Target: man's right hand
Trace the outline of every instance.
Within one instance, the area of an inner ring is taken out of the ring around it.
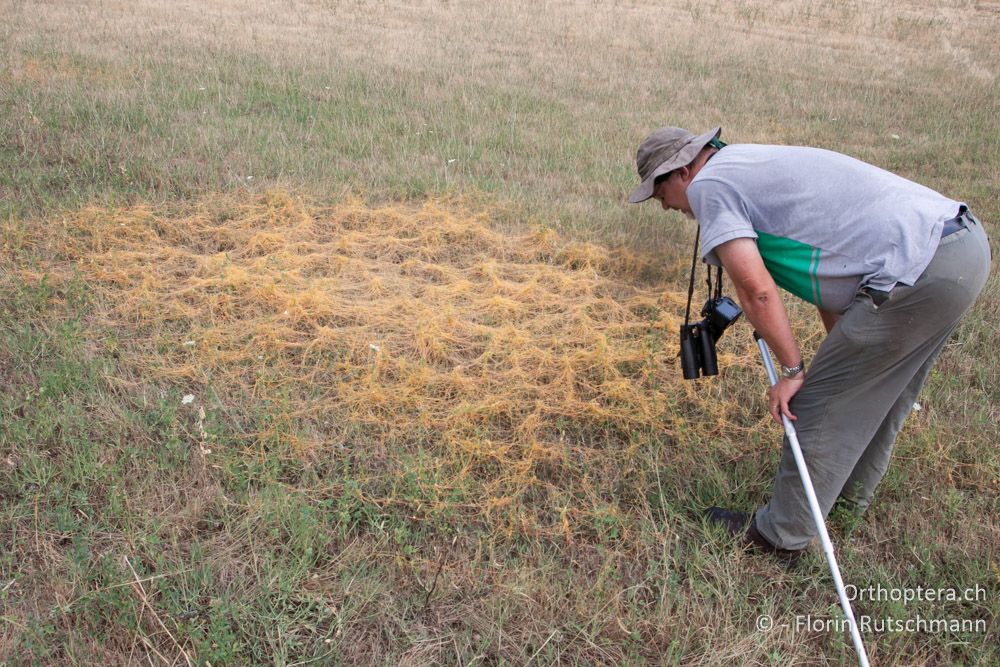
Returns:
[[[769,388],[768,410],[777,423],[782,424],[782,415],[793,421],[797,419],[795,415],[790,412],[789,403],[793,397],[804,384],[804,373],[799,373],[792,377],[780,377],[777,383]]]

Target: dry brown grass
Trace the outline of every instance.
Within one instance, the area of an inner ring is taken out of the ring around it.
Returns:
[[[530,487],[555,483],[565,462],[588,468],[600,461],[628,459],[643,436],[673,440],[678,400],[698,401],[694,385],[681,381],[676,370],[676,333],[686,296],[667,288],[654,257],[567,240],[544,227],[518,235],[492,231],[487,214],[443,202],[375,207],[356,200],[322,207],[278,191],[256,197],[205,198],[191,207],[162,211],[143,206],[115,210],[91,209],[62,216],[56,226],[38,224],[38,235],[16,243],[59,262],[18,272],[13,277],[30,285],[42,279],[68,281],[76,274],[95,289],[103,309],[96,325],[114,330],[122,343],[120,381],[165,382],[180,393],[198,396],[195,406],[218,401],[236,411],[252,412],[258,404],[285,399],[288,405],[269,431],[245,434],[254,447],[280,436],[303,461],[327,460],[346,448],[367,447],[373,463],[416,454],[418,447],[460,463],[446,484],[467,488],[469,475],[484,487],[467,510],[472,518],[509,531],[538,532],[542,527],[506,509]],[[567,509],[555,530],[571,540],[589,518],[585,510]],[[755,361],[725,356],[724,365]]]
[[[762,0],[655,3],[645,0],[624,4],[576,1],[539,7],[536,3],[518,2],[496,5],[423,0],[396,6],[367,2],[262,2],[250,4],[234,1],[156,3],[150,0],[52,4],[37,13],[30,2],[4,0],[9,13],[41,35],[61,36],[68,28],[86,26],[72,41],[82,53],[129,56],[135,47],[152,42],[189,51],[189,57],[202,50],[249,50],[287,65],[345,55],[355,62],[429,71],[448,78],[463,71],[516,83],[549,83],[558,88],[581,85],[580,76],[602,76],[602,91],[615,74],[629,77],[620,86],[650,78],[630,66],[615,70],[613,65],[642,53],[657,59],[656,48],[668,40],[672,51],[695,46],[742,55],[765,43],[791,52],[804,51],[832,60],[839,54],[867,57],[870,68],[898,74],[901,67],[933,59],[954,59],[981,81],[994,81],[996,48],[988,28],[1000,19],[1000,2],[966,0],[865,2],[853,0],[833,4],[806,0]],[[714,37],[736,33],[746,40],[740,43],[718,44]],[[454,55],[461,52],[478,54],[476,59],[457,62]],[[767,61],[786,53],[760,53]]]

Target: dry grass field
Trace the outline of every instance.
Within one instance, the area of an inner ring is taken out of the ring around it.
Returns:
[[[750,509],[767,499],[781,435],[764,410],[765,378],[745,323],[721,342],[722,374],[684,383],[675,357],[694,227],[682,217],[623,201],[635,183],[634,150],[647,131],[667,123],[699,131],[720,124],[726,141],[816,145],[854,155],[966,201],[992,232],[1000,215],[1000,3],[974,0],[549,2],[265,0],[0,2],[0,665],[841,665],[856,661],[848,634],[822,624],[840,618],[836,594],[819,550],[794,569],[745,552],[698,517],[712,503]],[[877,619],[958,621],[958,626],[871,631],[865,637],[873,665],[993,665],[1000,662],[1000,373],[995,358],[1000,293],[995,276],[939,361],[899,440],[893,464],[869,513],[830,518],[845,581],[860,588],[981,590],[970,600],[856,600],[855,612]],[[794,327],[807,352],[823,337],[814,312],[789,300]]]

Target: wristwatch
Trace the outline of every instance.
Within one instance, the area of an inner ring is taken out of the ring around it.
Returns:
[[[800,361],[796,366],[790,367],[785,366],[781,364],[781,374],[783,378],[792,378],[799,374],[803,372],[804,368],[804,361]]]

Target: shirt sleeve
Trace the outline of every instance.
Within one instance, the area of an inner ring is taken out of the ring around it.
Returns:
[[[687,193],[689,203],[701,229],[701,256],[704,261],[715,266],[722,266],[714,249],[720,245],[736,238],[758,238],[751,223],[743,198],[729,185],[721,181],[709,178],[697,179],[688,186]]]

